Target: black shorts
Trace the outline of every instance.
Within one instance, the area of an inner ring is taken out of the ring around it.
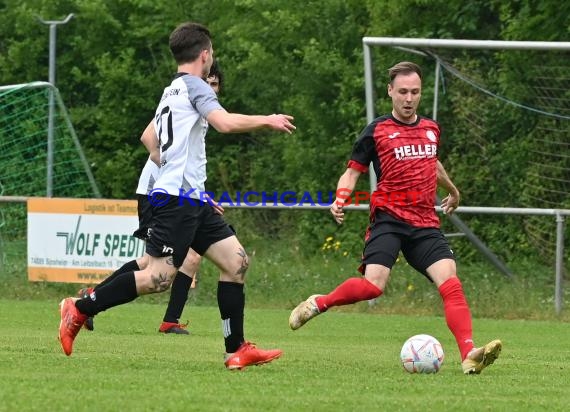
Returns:
[[[152,206],[148,199],[148,195],[137,194],[137,204],[139,223],[139,228],[133,232],[132,236],[138,238],[142,240],[147,241],[149,237],[149,230],[151,226],[152,214]],[[235,236],[236,232],[232,225],[228,224],[229,227]]]
[[[221,216],[217,214],[209,203],[170,195],[167,204],[159,206],[152,206],[152,214],[150,235],[146,244],[146,252],[151,256],[158,257],[173,256],[173,263],[176,268],[180,267],[190,248],[202,256],[211,245],[226,238],[234,236],[234,232]]]
[[[152,214],[152,207],[148,199],[148,195],[137,194],[137,204],[139,223],[139,228],[134,232],[132,236],[138,238],[142,240],[147,241],[149,236],[149,229],[151,224]]]
[[[410,266],[427,277],[426,269],[434,263],[443,259],[455,259],[447,241],[440,229],[416,227],[397,219],[386,213],[377,211],[366,233],[362,264],[359,269],[363,274],[366,264],[379,264],[392,269],[400,250]]]

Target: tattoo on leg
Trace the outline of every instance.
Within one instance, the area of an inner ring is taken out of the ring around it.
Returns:
[[[156,293],[165,291],[170,285],[170,276],[167,275],[169,274],[163,273],[159,273],[158,276],[152,275],[151,278],[153,284],[152,291],[152,292],[156,292]]]
[[[243,280],[245,277],[246,272],[249,266],[249,258],[246,252],[243,248],[239,248],[241,249],[236,253],[242,258],[241,267],[237,270],[236,275],[240,277]]]

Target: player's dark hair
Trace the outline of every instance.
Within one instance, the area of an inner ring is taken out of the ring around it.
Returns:
[[[402,74],[407,75],[413,73],[417,73],[421,80],[422,78],[422,72],[420,66],[414,63],[405,61],[404,62],[400,62],[395,65],[388,70],[389,75],[390,79],[390,84],[393,84],[394,79],[397,75]]]
[[[175,61],[179,64],[190,63],[197,59],[203,50],[209,50],[211,47],[211,39],[209,30],[204,26],[197,23],[187,22],[179,25],[171,34],[169,40],[169,46]]]
[[[208,77],[214,77],[214,76],[218,78],[219,86],[219,90],[221,91],[223,86],[224,78],[223,73],[217,60],[218,59],[215,59],[211,67],[209,72]]]

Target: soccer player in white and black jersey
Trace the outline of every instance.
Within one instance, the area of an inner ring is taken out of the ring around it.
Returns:
[[[161,324],[158,331],[167,334],[189,334],[187,328],[188,322],[181,325],[180,320],[191,287],[195,287],[196,278],[201,261],[201,256],[194,251],[190,249],[172,283],[169,301]],[[149,158],[145,164],[140,175],[136,191],[138,208],[139,226],[133,236],[145,241],[147,240],[152,218],[152,206],[148,197],[153,189],[159,173],[159,167]],[[148,254],[126,263],[94,287],[87,287],[79,290],[78,296],[83,298],[88,296],[121,274],[130,271],[138,271],[146,267],[148,263]],[[215,60],[206,81],[215,93],[219,94],[223,84],[223,74],[218,64]],[[156,139],[153,120],[151,121],[143,133],[142,140],[150,139]],[[94,317],[89,317],[83,326],[88,330],[94,330]],[[220,207],[216,209],[222,214],[224,210]]]
[[[227,112],[218,102],[216,95],[204,80],[208,74],[213,61],[213,49],[208,28],[196,23],[183,23],[172,32],[169,43],[170,49],[178,65],[178,75],[165,90],[156,112],[154,127],[159,141],[144,141],[151,157],[161,168],[155,187],[164,193],[153,197],[153,214],[152,227],[146,248],[150,262],[144,270],[123,273],[85,299],[67,298],[60,303],[61,321],[59,331],[59,339],[64,353],[69,356],[72,352],[74,339],[87,318],[112,307],[129,302],[144,294],[162,292],[168,288],[190,247],[213,262],[221,270],[217,293],[226,350],[225,365],[227,369],[242,369],[248,366],[267,363],[281,356],[282,350],[262,350],[245,340],[243,328],[245,298],[243,288],[249,260],[245,250],[224,220],[200,194],[205,192],[206,168],[205,138],[209,123],[220,133],[245,132],[263,128],[289,133],[295,129],[292,116],[281,114],[251,116]]]

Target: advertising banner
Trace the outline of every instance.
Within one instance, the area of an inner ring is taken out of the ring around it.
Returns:
[[[125,263],[143,255],[145,250],[145,242],[131,236],[138,227],[137,202],[128,200],[84,199],[38,198],[30,198],[27,203],[28,280],[33,281],[41,281],[91,284],[100,282],[116,269]]]

